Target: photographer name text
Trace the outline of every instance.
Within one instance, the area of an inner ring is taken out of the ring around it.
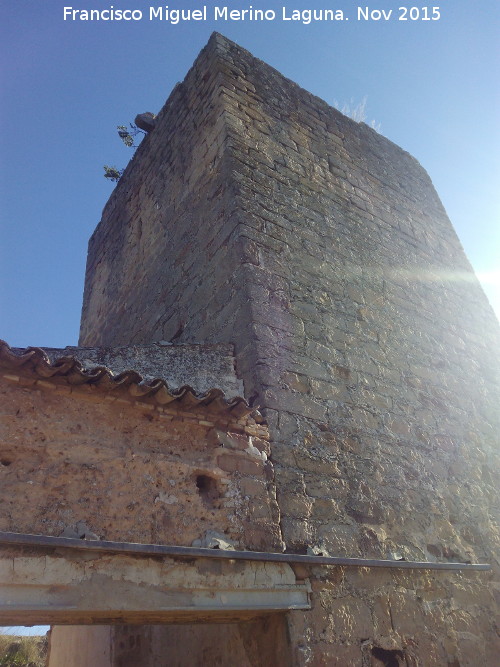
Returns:
[[[371,6],[356,6],[350,14],[343,10],[334,8],[328,9],[291,9],[283,5],[280,10],[261,8],[255,8],[251,5],[243,9],[235,9],[228,6],[216,6],[210,7],[206,5],[196,8],[186,8],[180,9],[167,6],[151,6],[145,10],[137,9],[115,9],[112,5],[105,9],[81,9],[66,5],[63,9],[63,21],[115,21],[159,21],[173,25],[194,21],[239,22],[269,22],[276,21],[301,23],[305,25],[317,22],[339,22],[353,20],[361,22],[416,21],[439,21],[441,17],[440,6],[402,6],[389,9],[382,9]]]

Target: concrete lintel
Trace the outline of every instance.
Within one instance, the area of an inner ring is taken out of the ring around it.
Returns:
[[[54,624],[86,624],[230,622],[250,619],[267,614],[296,609],[310,609],[308,582],[297,582],[289,564],[230,561],[212,561],[200,558],[187,562],[170,557],[153,558],[112,554],[66,553],[36,553],[9,549],[0,551],[0,625]]]

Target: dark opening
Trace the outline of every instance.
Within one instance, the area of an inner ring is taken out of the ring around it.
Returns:
[[[11,465],[12,461],[6,458],[1,458],[0,460],[0,464],[4,466],[8,466]]]
[[[397,650],[388,650],[377,647],[372,647],[371,652],[372,656],[382,663],[385,667],[401,667],[406,664],[406,662],[403,651]]]
[[[201,474],[196,477],[196,483],[197,489],[204,503],[211,506],[214,502],[219,496],[219,493],[216,480],[210,476]]]

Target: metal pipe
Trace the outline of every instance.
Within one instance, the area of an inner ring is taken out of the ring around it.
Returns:
[[[359,567],[374,567],[404,569],[448,570],[475,570],[484,571],[492,569],[489,564],[448,563],[388,560],[307,555],[267,552],[241,551],[150,544],[130,543],[94,540],[14,533],[10,532],[0,532],[0,544],[23,546],[72,549],[99,552],[116,553],[145,556],[169,556],[182,559],[205,558],[273,562],[298,563],[305,565],[321,565]]]

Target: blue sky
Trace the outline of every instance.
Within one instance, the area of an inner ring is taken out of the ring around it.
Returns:
[[[46,634],[50,628],[50,626],[4,626],[0,628],[0,634],[5,635],[39,636]]]
[[[159,110],[177,81],[181,80],[215,28],[329,103],[358,103],[367,97],[367,119],[378,122],[384,135],[414,155],[428,171],[491,302],[500,314],[499,135],[499,61],[500,7],[497,0],[439,2],[440,21],[399,21],[401,2],[379,2],[368,7],[394,10],[390,21],[356,21],[356,6],[352,1],[284,2],[253,0],[251,7],[276,10],[278,18],[269,22],[193,22],[176,25],[148,20],[151,3],[140,0],[120,1],[78,0],[3,0],[0,11],[1,48],[3,64],[1,108],[2,115],[0,191],[1,200],[0,337],[17,346],[40,345],[61,347],[77,343],[87,244],[113,186],[103,178],[103,164],[125,166],[132,153],[117,138],[116,125],[130,123],[138,112]],[[104,10],[112,5],[116,9],[130,8],[144,11],[143,21],[101,22],[63,21],[63,6]],[[344,10],[349,21],[306,24],[281,20],[281,6],[291,9],[331,7]],[[169,3],[170,8],[197,9],[204,5],[199,1]],[[248,8],[250,3],[228,0],[228,8]],[[216,2],[206,2],[209,18]]]

